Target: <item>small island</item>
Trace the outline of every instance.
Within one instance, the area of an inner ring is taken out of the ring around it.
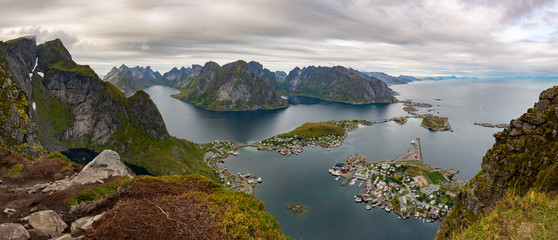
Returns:
[[[429,166],[422,161],[420,138],[411,141],[412,146],[407,152],[398,156],[393,160],[384,160],[376,162],[367,162],[365,156],[358,154],[348,157],[344,163],[336,163],[329,171],[338,181],[341,176],[346,179],[340,184],[362,187],[363,193],[354,196],[356,203],[368,203],[365,208],[369,210],[378,207],[388,212],[392,211],[404,219],[414,216],[429,222],[443,219],[451,209],[454,204],[456,195],[460,188],[466,184],[462,181],[453,181],[452,177],[459,171],[451,169],[440,169]]]
[[[484,123],[474,123],[474,125],[481,126],[489,128],[508,128],[511,126],[508,124],[500,124]]]
[[[291,203],[287,205],[286,208],[288,210],[292,213],[296,215],[301,215],[310,210],[312,208],[303,205],[299,203]]]

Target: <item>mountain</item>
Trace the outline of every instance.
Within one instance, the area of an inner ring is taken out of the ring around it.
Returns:
[[[263,65],[257,62],[253,61],[252,61],[247,64],[250,71],[258,77],[263,79],[276,89],[279,87],[279,82],[277,81],[275,73],[271,72],[268,68],[263,68]]]
[[[252,73],[249,68],[246,62],[240,60],[235,62],[227,64],[221,67],[217,63],[211,62],[206,63],[199,71],[194,73],[194,67],[187,80],[182,84],[178,84],[181,88],[181,93],[172,96],[176,98],[211,110],[238,111],[264,109],[288,108],[288,104],[268,82]]]
[[[168,72],[164,74],[163,73],[162,79],[163,77],[164,81],[170,83],[168,84],[173,84],[179,81],[185,77],[186,75],[193,69],[189,67],[187,68],[183,67],[182,66],[180,70],[175,67]]]
[[[282,71],[275,71],[276,80],[279,82],[283,82],[287,76],[288,76],[286,72]]]
[[[1,66],[6,72],[0,71],[0,78],[3,88],[10,91],[8,98],[2,102],[1,132],[3,145],[22,153],[38,155],[45,151],[57,151],[73,148],[87,148],[97,151],[110,148],[118,152],[124,161],[144,167],[153,174],[188,173],[200,173],[216,179],[214,171],[203,161],[204,150],[194,143],[169,136],[164,122],[156,106],[145,92],[139,91],[127,98],[113,84],[101,80],[89,66],[76,64],[68,51],[59,39],[37,45],[34,38],[22,38],[0,43],[0,50],[4,57]],[[149,73],[150,69],[133,68],[128,70],[131,75],[141,76]],[[3,111],[5,107],[11,111]]]
[[[145,68],[137,66],[133,68],[129,68],[123,64],[118,68],[114,67],[109,71],[104,78],[104,81],[108,81],[114,85],[120,90],[127,95],[132,95],[135,91],[140,90],[146,87],[157,84],[162,76],[158,71],[155,72],[148,66]]]
[[[354,104],[361,104],[385,102],[395,102],[396,100],[391,89],[382,81],[374,77],[369,78],[354,70],[340,66],[332,67],[318,67],[310,66],[302,69],[297,67],[290,72],[284,81],[283,85],[288,95],[301,95],[319,98],[324,100],[351,103]]]
[[[387,84],[389,85],[404,84],[415,81],[422,81],[419,79],[411,76],[407,76],[401,75],[398,77],[392,76],[385,73],[379,72],[360,72],[363,74],[370,77],[374,77],[379,79],[383,81]]]
[[[489,231],[495,235],[489,238],[511,239],[510,237],[520,239],[533,237],[536,230],[539,234],[545,222],[536,223],[536,214],[548,212],[550,216],[556,217],[556,207],[552,208],[551,201],[555,202],[558,191],[558,144],[556,140],[558,136],[558,87],[553,87],[542,92],[537,103],[519,118],[511,121],[510,128],[495,134],[496,141],[483,158],[481,171],[471,179],[466,187],[462,188],[456,199],[456,203],[450,215],[446,217],[437,235],[438,239],[452,238],[460,235],[461,230],[465,229],[464,235],[459,239],[466,239],[472,232],[466,228],[471,226]],[[539,196],[539,200],[545,197],[548,206],[526,205],[536,201],[535,196]],[[547,230],[553,237],[558,229],[554,221]],[[526,217],[505,217],[509,214]],[[514,235],[523,233],[524,237]],[[478,221],[486,225],[479,226]],[[508,221],[499,221],[506,218]]]

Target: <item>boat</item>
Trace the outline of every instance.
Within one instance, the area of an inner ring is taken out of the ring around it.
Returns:
[[[340,176],[337,176],[335,179],[337,182],[340,178]]]
[[[388,205],[390,204],[386,205],[385,210],[386,212],[390,212],[392,209],[390,205]]]
[[[357,179],[355,178],[353,178],[349,184],[351,186],[353,186],[356,182]]]
[[[354,195],[355,201],[355,202],[359,203],[362,202],[362,195],[358,194],[359,195]]]
[[[365,181],[363,179],[358,186],[361,187],[362,185]]]
[[[366,210],[369,210],[373,207],[369,205],[366,205],[365,209],[366,207]]]

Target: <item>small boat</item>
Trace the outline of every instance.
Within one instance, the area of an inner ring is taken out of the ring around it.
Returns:
[[[362,185],[365,181],[363,179],[358,186],[361,187]]]
[[[353,186],[356,182],[357,179],[355,178],[353,178],[349,184],[351,186]]]
[[[390,205],[386,205],[385,210],[386,212],[390,212],[392,209]]]
[[[340,176],[337,176],[335,179],[337,182],[340,178]]]
[[[366,210],[369,210],[373,207],[369,205],[366,205],[365,209],[366,207]]]

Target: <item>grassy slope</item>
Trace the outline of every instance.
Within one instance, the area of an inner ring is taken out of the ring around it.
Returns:
[[[220,185],[202,176],[196,175],[181,176],[177,175],[157,177],[142,176],[132,179],[126,178],[118,182],[106,184],[96,188],[79,193],[74,199],[69,201],[73,204],[79,204],[83,202],[89,202],[114,196],[122,202],[126,202],[126,198],[144,198],[150,202],[164,201],[160,206],[177,205],[184,198],[194,198],[197,205],[201,205],[217,223],[220,230],[219,235],[231,239],[286,239],[278,223],[264,208],[265,204],[252,196],[244,193],[227,190]],[[137,189],[143,187],[162,189],[155,193],[154,199],[148,199],[154,196],[146,196],[142,194],[133,194],[136,192],[149,191],[149,189]],[[100,229],[94,229],[89,234],[93,236],[100,237],[107,233]],[[143,238],[149,238],[154,236],[144,235]],[[110,224],[120,225],[117,221]],[[108,210],[108,215],[111,216],[112,212]],[[165,224],[173,224],[171,221]],[[151,232],[149,228],[145,232]],[[146,226],[148,228],[157,226]]]
[[[522,197],[511,193],[498,203],[494,211],[481,219],[472,225],[466,230],[455,236],[453,239],[461,240],[470,239],[552,239],[558,236],[558,198],[547,193],[532,191]]]
[[[286,138],[289,137],[294,137],[295,135],[299,138],[306,139],[310,139],[329,135],[342,136],[344,135],[345,131],[341,126],[336,124],[332,121],[327,122],[306,123],[296,128],[288,133],[277,135],[280,137]]]

